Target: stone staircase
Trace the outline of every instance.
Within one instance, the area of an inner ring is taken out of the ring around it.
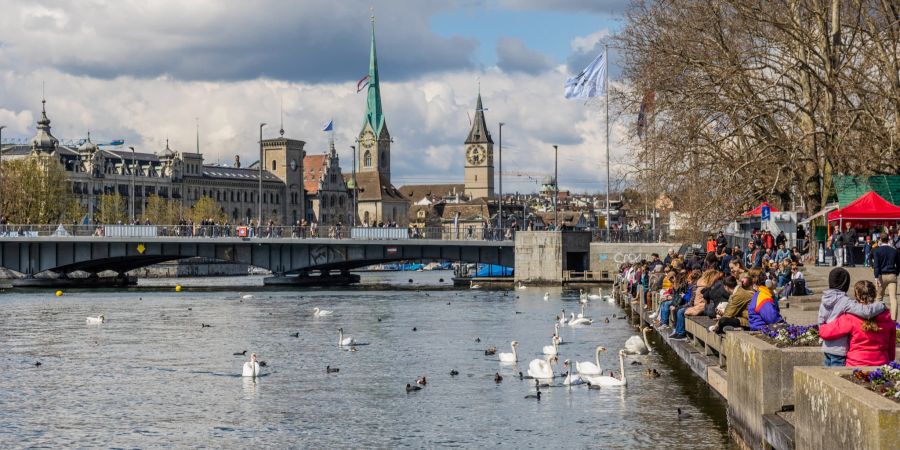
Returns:
[[[823,291],[828,288],[827,277],[831,267],[809,267],[805,273],[807,284],[807,288],[811,290],[814,294],[805,296],[790,296],[787,301],[780,304],[781,307],[787,309],[793,309],[801,311],[818,311]]]

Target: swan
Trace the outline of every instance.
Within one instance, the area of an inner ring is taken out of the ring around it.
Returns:
[[[611,376],[584,376],[583,378],[589,383],[601,386],[627,386],[627,381],[624,369],[624,360],[625,352],[621,349],[619,352],[621,379]]]
[[[571,313],[570,319],[568,325],[573,327],[587,325],[591,325],[593,320],[586,318],[576,318],[574,313]]]
[[[602,295],[602,288],[598,288],[598,294],[588,294],[588,296],[587,296],[589,300],[600,300],[603,298]]]
[[[524,283],[520,281],[518,284],[518,285],[517,289],[522,290],[523,290],[528,288],[524,285]]]
[[[240,297],[243,299],[252,299],[255,297],[251,294],[247,294]]]
[[[567,369],[566,376],[565,380],[563,381],[563,385],[576,385],[583,384],[584,382],[581,377],[577,374],[573,375],[570,369],[570,362],[568,359],[564,361],[563,367]]]
[[[576,361],[574,365],[577,372],[582,375],[598,375],[602,374],[602,370],[600,366],[599,359],[600,353],[607,350],[604,346],[597,346],[595,353],[595,362],[593,363],[588,361],[586,362],[578,362]]]
[[[344,337],[342,328],[338,328],[339,334],[339,346],[341,347],[354,345],[356,343],[354,339],[350,336]]]
[[[582,300],[586,300],[587,298],[587,296],[583,289],[579,289],[579,299]]]
[[[545,292],[544,297],[543,295],[543,300],[545,301],[549,301],[550,297],[550,296],[549,292]]]
[[[470,287],[470,289],[481,289],[482,287],[481,285],[477,284],[472,284]]]
[[[559,330],[559,324],[557,323],[553,326],[555,327],[555,331],[554,335],[555,335],[559,344],[563,344],[563,340],[560,335]]]
[[[244,377],[255,377],[259,376],[260,370],[260,365],[257,361],[257,357],[255,353],[251,353],[250,361],[245,362],[243,366],[242,375]]]
[[[105,315],[102,314],[97,317],[87,317],[86,319],[86,323],[89,324],[101,324],[105,322]]]
[[[592,318],[584,316],[584,311],[585,305],[583,304],[581,304],[580,312],[577,316],[577,318],[582,319],[580,318],[589,319],[593,320],[592,319]]]
[[[320,308],[316,307],[315,307],[313,311],[314,311],[314,317],[319,317],[331,315],[333,314],[333,311],[329,310],[321,310]]]
[[[565,309],[562,309],[561,312],[561,316],[559,316],[559,318],[558,323],[561,325],[566,325],[568,321],[565,311]]]
[[[605,295],[603,298],[609,303],[613,304],[615,301],[614,297],[610,295]]]
[[[541,379],[543,380],[552,379],[554,375],[553,372],[552,367],[549,362],[543,359],[535,359],[530,362],[527,371],[528,375],[536,379]]]
[[[647,327],[643,327],[641,336],[632,336],[627,339],[624,345],[624,351],[628,354],[639,354],[641,355],[650,353],[650,348],[647,339],[647,333],[650,329]]]
[[[547,346],[544,346],[542,350],[544,355],[558,355],[558,347],[559,341],[558,336],[554,335],[551,340],[551,345]]]
[[[518,341],[512,341],[510,345],[511,345],[512,353],[508,353],[502,352],[498,354],[500,362],[514,363],[517,362],[517,351]]]

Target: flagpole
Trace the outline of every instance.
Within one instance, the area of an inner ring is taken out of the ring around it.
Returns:
[[[610,91],[608,81],[608,67],[609,63],[608,58],[608,43],[605,47],[605,58],[607,66],[607,70],[605,71],[606,103],[606,113],[605,122],[606,130],[606,161],[607,165],[606,170],[606,221],[607,241],[611,241],[610,228],[610,162],[609,139],[609,93]]]

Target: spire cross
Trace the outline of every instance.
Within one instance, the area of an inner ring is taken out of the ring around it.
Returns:
[[[374,27],[375,19],[374,10],[374,6],[371,6],[370,9],[370,20],[373,24]]]
[[[284,136],[283,117],[283,96],[282,94],[281,101],[280,111],[281,119],[280,129],[279,132],[280,136]]]

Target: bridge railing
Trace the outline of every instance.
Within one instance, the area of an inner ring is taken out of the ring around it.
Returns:
[[[486,227],[461,226],[435,227],[367,227],[333,226],[244,226],[240,225],[196,224],[163,225],[141,224],[130,225],[118,224],[96,225],[67,224],[47,225],[21,224],[0,224],[0,237],[11,238],[50,237],[89,237],[104,238],[108,237],[147,238],[169,237],[176,238],[201,238],[284,239],[347,239],[370,240],[409,240],[416,239],[497,241],[513,239],[515,230]]]

